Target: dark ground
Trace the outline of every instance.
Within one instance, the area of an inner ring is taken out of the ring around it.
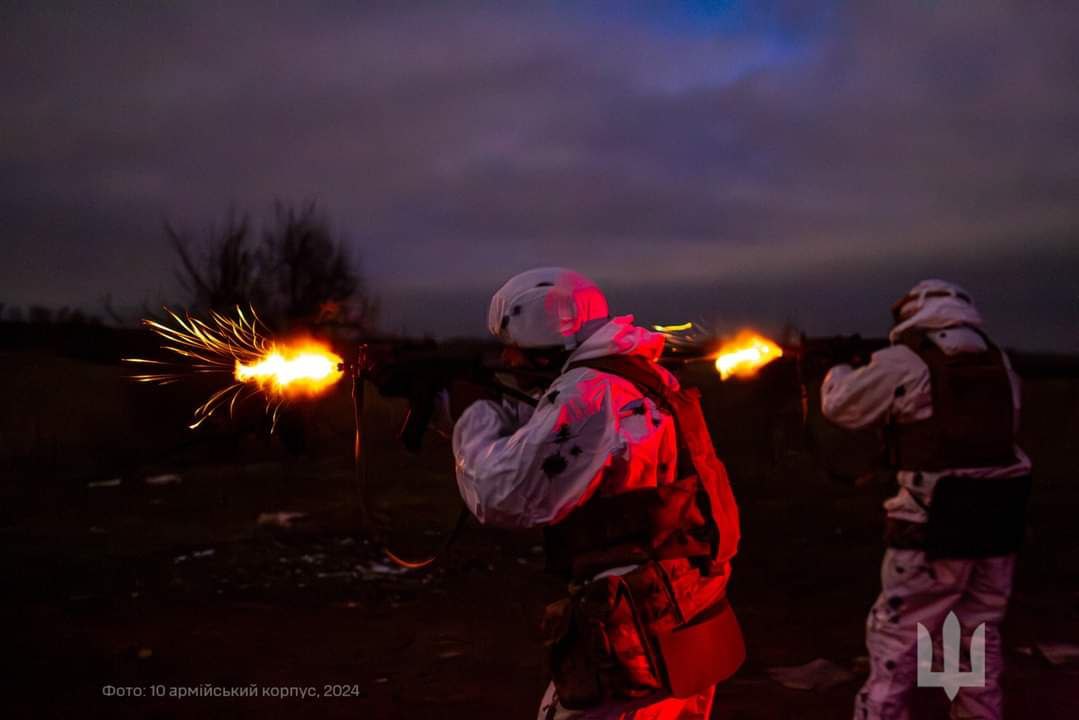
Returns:
[[[188,450],[107,473],[111,460],[96,460],[83,469],[29,467],[25,457],[4,476],[0,568],[4,575],[5,676],[11,682],[0,703],[2,718],[240,718],[531,718],[545,684],[537,626],[543,604],[561,596],[561,582],[543,574],[539,534],[498,532],[471,524],[434,568],[401,574],[384,573],[375,552],[356,533],[354,484],[347,456],[347,422],[329,429],[330,439],[300,459],[250,439],[210,453]],[[719,690],[715,718],[845,718],[864,671],[863,622],[878,587],[882,483],[834,483],[794,437],[799,434],[788,396],[764,382],[712,389],[707,404],[742,507],[744,534],[730,593],[745,630],[751,656],[743,670]],[[1079,536],[1075,522],[1079,491],[1073,460],[1079,435],[1079,383],[1045,380],[1028,385],[1025,435],[1038,467],[1030,540],[1022,558],[1006,632],[1008,715],[1014,718],[1079,718],[1079,667],[1052,667],[1030,647],[1039,641],[1079,642]],[[421,462],[407,459],[385,437],[372,439],[371,481],[375,510],[393,529],[394,546],[418,553],[438,546],[459,509],[448,471],[435,443]],[[329,699],[104,697],[103,686],[186,688],[196,691],[206,683],[232,688],[339,687],[354,697]],[[803,664],[820,656],[857,672],[857,679],[824,692],[789,690],[769,680],[766,667]],[[86,434],[109,418],[87,410],[85,393],[74,396],[66,413]],[[921,695],[918,717],[944,717],[947,705],[940,690]],[[306,512],[288,528],[257,522],[261,513]],[[180,484],[146,485],[146,475],[174,469],[184,478]],[[28,413],[10,403],[1,429],[9,434]],[[30,383],[26,362],[7,356],[4,367],[25,368],[11,383]],[[123,476],[117,487],[87,488],[87,482]],[[835,469],[860,452],[839,448]],[[376,408],[368,422],[383,423],[386,408]],[[129,417],[113,408],[105,416]]]

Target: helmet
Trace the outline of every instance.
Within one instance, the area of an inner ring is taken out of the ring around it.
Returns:
[[[896,325],[921,311],[929,305],[937,304],[964,305],[974,308],[973,300],[967,292],[957,285],[940,279],[930,279],[919,282],[906,294],[892,305],[892,314]]]
[[[928,279],[918,283],[907,293],[892,305],[892,313],[895,324],[891,333],[893,338],[910,328],[918,327],[927,328],[939,328],[957,325],[969,325],[977,327],[982,325],[982,319],[969,293],[954,283],[938,279]]]
[[[609,319],[608,306],[605,297],[593,281],[581,274],[565,268],[550,267],[528,270],[510,278],[492,297],[488,314],[489,331],[505,344],[526,348],[554,348],[573,349]]]

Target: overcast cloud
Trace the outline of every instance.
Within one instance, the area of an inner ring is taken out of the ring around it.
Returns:
[[[608,286],[618,308],[658,320],[702,319],[725,326],[795,321],[813,332],[884,332],[889,302],[925,274],[947,276],[968,285],[1003,341],[1025,347],[1079,350],[1079,7],[1075,4],[909,0],[889,3],[701,3],[677,4],[265,3],[77,3],[0,4],[0,211],[4,220],[0,302],[94,307],[107,291],[122,306],[177,298],[162,219],[196,230],[221,219],[231,205],[264,216],[274,199],[319,201],[363,263],[391,329],[448,334],[482,331],[486,296],[510,274],[536,264],[573,265]]]

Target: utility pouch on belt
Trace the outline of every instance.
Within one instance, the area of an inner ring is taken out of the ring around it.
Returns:
[[[665,665],[671,695],[680,698],[690,697],[733,675],[745,660],[746,653],[743,636],[733,610],[728,603],[724,602],[689,623],[657,636],[660,654]]]
[[[627,594],[625,580],[619,577],[605,577],[577,588],[569,598],[548,606],[544,623],[544,631],[552,680],[557,690],[560,704],[569,709],[581,709],[593,707],[610,698],[627,699],[645,697],[663,690],[662,675],[631,597]]]
[[[1016,552],[1021,546],[1025,533],[1025,511],[1031,488],[1031,476],[1013,478],[989,478],[945,477],[940,479],[935,487],[928,515],[926,546],[927,556],[939,558],[974,558],[999,556]]]
[[[653,696],[690,697],[730,677],[745,660],[744,640],[734,612],[724,598],[684,623],[678,602],[669,589],[664,589],[664,572],[658,563],[650,563],[621,576],[604,576],[577,588],[570,598],[548,606],[544,628],[551,673],[561,705],[571,709],[585,709],[612,698],[622,700]]]
[[[977,478],[948,476],[939,479],[934,489],[926,523],[916,523],[888,518],[885,528],[885,544],[891,548],[923,550],[930,559],[964,559],[1000,556],[1019,551],[1025,535],[1025,513],[1032,482],[1030,475],[1013,478]]]
[[[549,667],[561,705],[572,709],[592,707],[600,703],[604,697],[604,684],[601,680],[601,659],[609,655],[609,649],[596,646],[603,644],[598,633],[602,633],[601,626],[586,619],[572,599],[564,599],[547,607],[543,627],[543,632],[548,650]]]

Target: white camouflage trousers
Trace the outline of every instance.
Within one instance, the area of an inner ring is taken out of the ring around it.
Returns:
[[[887,549],[882,564],[882,591],[869,614],[866,627],[866,643],[870,658],[870,676],[855,700],[854,720],[907,720],[910,716],[909,701],[917,680],[917,624],[923,624],[939,646],[942,626],[949,612],[954,612],[962,628],[963,670],[969,667],[969,645],[971,634],[980,624],[985,623],[985,687],[961,687],[951,707],[952,719],[997,720],[1002,717],[1003,701],[999,682],[1003,667],[1003,653],[999,626],[1004,616],[1011,591],[1015,554],[981,559],[928,561],[923,551]]]

